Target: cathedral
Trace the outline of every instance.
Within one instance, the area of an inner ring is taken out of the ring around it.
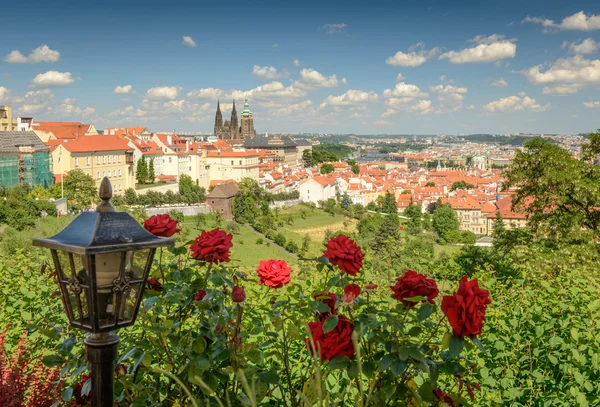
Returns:
[[[241,122],[238,126],[238,118],[234,99],[230,121],[224,120],[220,108],[220,104],[218,101],[215,119],[214,132],[214,136],[221,140],[240,140],[254,138],[256,135],[254,128],[252,112],[250,111],[247,97],[244,104],[244,109],[241,114]]]

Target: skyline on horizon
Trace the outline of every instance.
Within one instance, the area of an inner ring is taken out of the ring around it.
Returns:
[[[212,132],[218,99],[225,119],[229,119],[233,98],[240,107],[247,96],[258,133],[451,134],[482,133],[581,133],[600,129],[600,4],[588,0],[565,5],[560,2],[523,2],[512,0],[498,4],[482,4],[472,1],[456,5],[438,1],[400,6],[390,2],[305,2],[284,5],[270,1],[250,5],[235,1],[224,6],[174,1],[167,9],[158,1],[118,3],[111,0],[99,6],[76,3],[69,0],[53,7],[39,1],[24,1],[6,8],[0,32],[7,40],[0,45],[0,104],[12,104],[15,115],[33,116],[37,120],[65,120],[92,123],[98,128],[144,126],[156,131]]]

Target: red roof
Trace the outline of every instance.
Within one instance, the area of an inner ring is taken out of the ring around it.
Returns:
[[[61,144],[65,149],[73,153],[82,152],[116,151],[131,151],[131,149],[128,145],[127,140],[114,136],[97,135],[95,136],[83,136],[73,140],[66,141]]]
[[[89,124],[83,124],[79,122],[37,122],[32,124],[32,130],[37,130],[47,132],[52,132],[57,139],[74,139],[87,134],[91,125]]]
[[[256,151],[225,151],[217,152],[211,151],[209,152],[208,153],[208,157],[227,157],[225,158],[232,157],[258,157],[258,155]]]

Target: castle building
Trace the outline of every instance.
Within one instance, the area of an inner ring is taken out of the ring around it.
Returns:
[[[248,101],[246,97],[241,117],[241,125],[238,124],[238,118],[234,99],[231,115],[231,119],[223,121],[223,117],[220,108],[220,104],[218,101],[215,119],[214,132],[214,136],[221,140],[237,140],[249,138],[254,138],[256,135],[254,128],[252,113],[249,109]]]

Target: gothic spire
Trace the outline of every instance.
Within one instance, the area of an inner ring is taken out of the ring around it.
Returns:
[[[218,114],[222,113],[220,111],[220,102],[218,99],[217,110],[217,114]]]

